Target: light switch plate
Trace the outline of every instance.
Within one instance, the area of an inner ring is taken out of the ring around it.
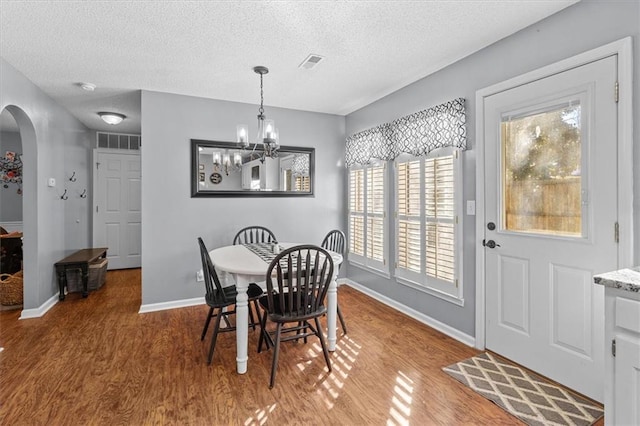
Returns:
[[[475,200],[467,200],[466,211],[467,215],[475,215]]]

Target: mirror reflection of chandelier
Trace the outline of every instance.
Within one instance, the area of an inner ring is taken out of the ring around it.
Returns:
[[[231,155],[225,151],[222,153],[218,151],[214,151],[212,155],[212,160],[214,168],[214,171],[218,171],[222,170],[228,177],[229,172],[240,171],[242,167],[242,158],[240,152],[233,152],[233,164],[231,159]]]
[[[261,66],[257,66],[253,68],[254,72],[260,75],[260,105],[257,116],[258,122],[258,127],[255,141],[251,153],[255,152],[261,142],[263,150],[260,154],[260,158],[263,163],[265,158],[278,158],[279,140],[278,129],[276,129],[274,120],[268,120],[264,114],[263,99],[263,76],[269,72],[268,68]],[[244,150],[249,149],[250,145],[249,140],[249,133],[248,126],[244,124],[237,125],[237,141]]]

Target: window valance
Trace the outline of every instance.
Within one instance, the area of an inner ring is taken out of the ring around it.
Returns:
[[[357,164],[369,164],[372,159],[392,160],[402,153],[407,153],[417,156],[425,155],[436,149],[446,147],[455,147],[466,150],[466,117],[463,97],[423,110],[367,130],[354,134],[346,139],[346,163],[347,167]]]
[[[292,162],[291,169],[294,176],[309,176],[310,165],[309,156],[307,153],[302,155],[294,155]]]

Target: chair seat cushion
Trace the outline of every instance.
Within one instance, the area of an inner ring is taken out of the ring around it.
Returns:
[[[252,300],[257,299],[263,295],[264,293],[263,289],[258,285],[255,283],[250,283],[247,292],[249,301],[250,300]]]
[[[275,322],[281,322],[298,321],[320,316],[326,313],[326,307],[321,305],[320,309],[309,314],[305,314],[303,309],[299,309],[297,306],[289,307],[289,297],[285,298],[284,310],[280,302],[280,298],[276,297],[273,298],[274,305],[272,310],[269,309],[268,296],[266,295],[259,298],[259,303],[269,315],[270,319]],[[297,297],[294,293],[293,299],[294,305],[297,301]]]
[[[216,289],[211,293],[206,293],[205,300],[208,305],[214,307],[218,307],[227,306],[234,303],[236,298],[237,292],[235,285],[233,286],[224,287],[220,290]]]
[[[237,295],[237,289],[235,285],[230,285],[232,286],[223,287],[221,293],[219,290],[215,290],[212,294],[207,294],[205,297],[206,302],[209,306],[218,307],[227,306],[235,303]],[[255,300],[262,296],[264,292],[261,287],[254,283],[250,283],[247,292],[249,300]]]

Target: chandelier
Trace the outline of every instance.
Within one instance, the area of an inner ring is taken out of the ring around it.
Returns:
[[[278,158],[279,140],[278,130],[275,127],[275,122],[266,118],[264,113],[263,98],[263,76],[269,72],[268,68],[263,66],[257,66],[253,68],[254,72],[260,75],[260,105],[257,116],[258,122],[257,134],[251,153],[253,154],[261,143],[262,145],[262,151],[260,154],[261,161],[264,162],[265,158]],[[244,124],[237,125],[237,141],[244,151],[250,148],[248,126]]]

